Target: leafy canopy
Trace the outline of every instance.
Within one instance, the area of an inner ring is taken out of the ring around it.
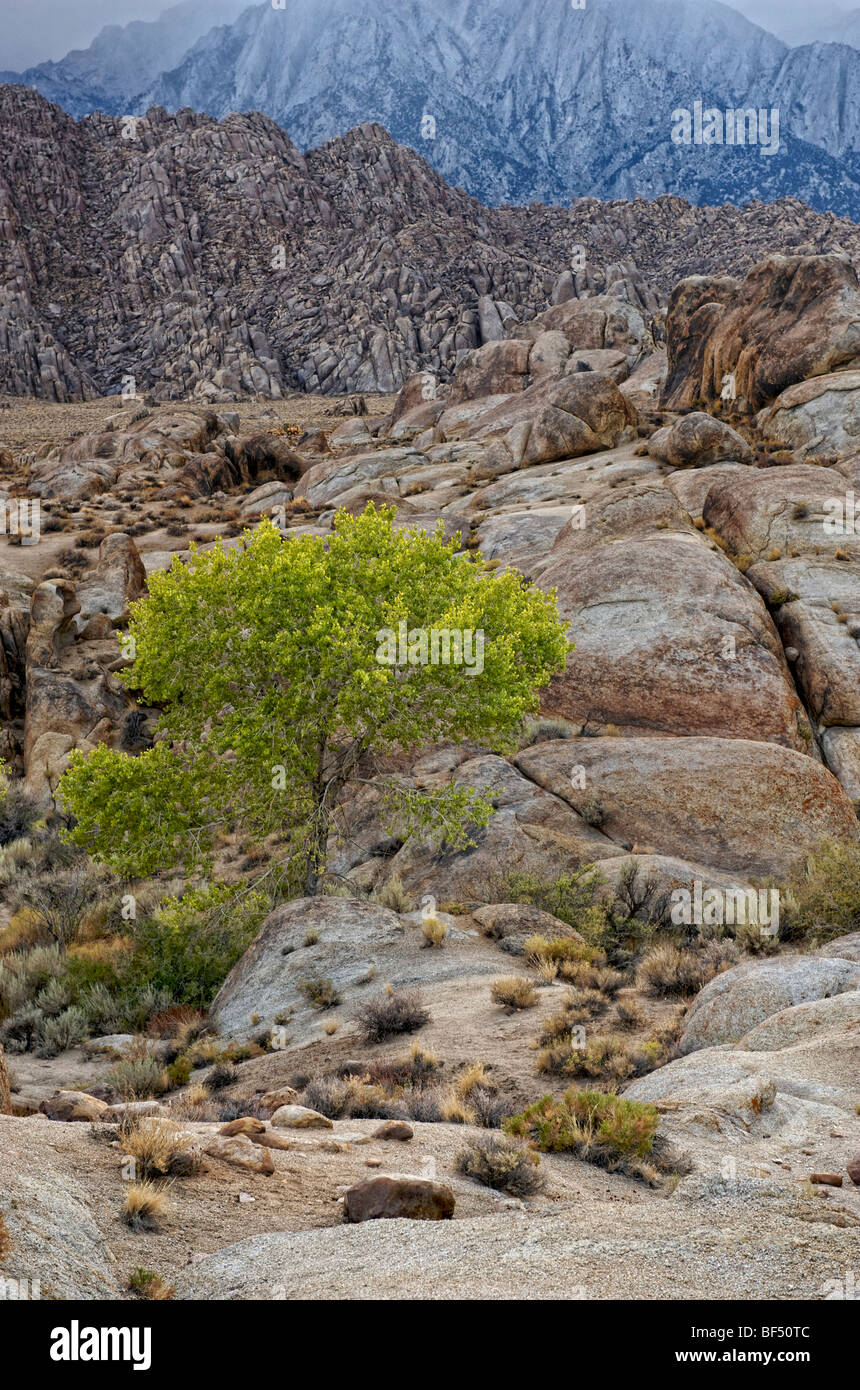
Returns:
[[[285,860],[308,892],[316,891],[325,863],[326,843],[344,786],[374,773],[373,757],[441,740],[477,741],[503,751],[513,747],[524,716],[537,708],[537,692],[563,664],[569,648],[553,595],[530,588],[516,571],[493,574],[480,562],[456,553],[458,538],[446,543],[441,522],[435,534],[393,529],[394,509],[369,506],[358,518],[339,512],[331,537],[284,537],[266,520],[231,551],[218,546],[150,577],[149,595],[133,605],[130,629],[135,659],[121,679],[162,711],[154,747],[136,757],[102,746],[87,755],[75,753],[59,787],[62,801],[78,820],[70,838],[123,873],[145,875],[178,862],[196,866],[209,860],[220,833],[238,830],[257,842],[276,831],[288,839]],[[454,849],[471,843],[470,826],[486,824],[493,807],[483,796],[459,785],[422,793],[394,777],[386,789],[392,817],[398,818],[402,838],[416,831],[442,835]],[[415,628],[483,631],[483,664],[387,664],[379,659],[381,631],[399,632],[400,622]]]

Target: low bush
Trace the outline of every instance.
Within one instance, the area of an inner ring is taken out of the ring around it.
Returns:
[[[637,969],[637,984],[642,991],[654,997],[690,996],[699,992],[707,982],[741,958],[739,949],[731,940],[714,940],[702,946],[689,945],[681,948],[669,942],[662,942],[650,948],[645,954]]]
[[[374,999],[369,1001],[356,1012],[355,1019],[359,1032],[364,1042],[370,1044],[377,1043],[391,1036],[415,1031],[429,1022],[430,1014],[424,1006],[419,991],[394,990],[390,987]]]
[[[525,977],[500,977],[491,984],[491,996],[494,1002],[512,1012],[522,1010],[533,1007],[537,1002],[537,995],[533,982]]]
[[[529,1138],[535,1148],[543,1152],[565,1152],[611,1171],[622,1171],[631,1176],[653,1180],[658,1113],[655,1107],[597,1091],[569,1089],[560,1100],[548,1095],[504,1122],[503,1130],[512,1136]]]
[[[165,900],[153,915],[134,925],[134,954],[129,966],[130,981],[138,987],[145,984],[166,991],[169,1003],[184,1004],[206,1009],[231,968],[251,943],[271,905],[267,896],[259,890],[238,893],[222,883],[201,889],[190,890],[179,898]]]
[[[839,935],[860,931],[860,845],[855,841],[824,840],[807,858],[786,884],[785,905],[781,926],[782,939],[794,940],[813,939],[827,940]]]
[[[137,1057],[128,1057],[117,1063],[107,1074],[105,1078],[106,1083],[112,1086],[125,1100],[153,1098],[164,1094],[169,1088],[170,1083],[165,1069],[160,1061],[154,1056],[144,1055]]]
[[[485,1186],[519,1197],[531,1196],[541,1191],[545,1185],[538,1155],[502,1136],[486,1136],[472,1141],[455,1156],[455,1167],[457,1171]]]
[[[301,981],[298,986],[299,989],[313,1006],[320,1011],[335,1007],[341,1003],[341,996],[331,980],[332,979],[316,977]]]

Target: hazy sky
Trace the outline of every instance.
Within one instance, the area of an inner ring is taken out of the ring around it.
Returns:
[[[133,19],[153,19],[167,8],[171,0],[0,0],[0,66],[20,70],[43,60],[62,58],[71,48],[86,47],[105,24],[121,24]],[[815,7],[810,6],[809,0],[736,0],[732,6],[768,27],[771,20],[775,28],[796,14],[809,20],[811,13],[860,7],[860,0],[819,0]],[[208,0],[197,0],[202,8]]]

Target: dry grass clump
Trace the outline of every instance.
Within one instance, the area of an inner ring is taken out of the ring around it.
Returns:
[[[559,974],[566,982],[584,989],[595,990],[611,998],[627,983],[624,973],[613,969],[604,963],[597,963],[576,959],[560,961]]]
[[[529,962],[536,965],[542,960],[551,960],[561,963],[567,961],[592,962],[597,958],[601,958],[601,953],[596,947],[590,946],[575,937],[567,937],[563,936],[549,939],[536,932],[523,941],[523,951]]]
[[[186,1046],[202,1029],[205,1023],[206,1015],[202,1010],[185,1004],[171,1006],[155,1015],[149,1020],[146,1030],[148,1035],[162,1040],[175,1042],[181,1045],[179,1050],[184,1051]]]
[[[3,1262],[11,1247],[11,1241],[5,1219],[2,1213],[0,1213],[0,1265]]]
[[[540,1161],[536,1153],[526,1150],[506,1137],[493,1135],[473,1140],[456,1155],[455,1170],[486,1186],[519,1197],[531,1196],[541,1191],[546,1183],[540,1168]]]
[[[355,1021],[363,1041],[368,1044],[378,1043],[391,1036],[413,1032],[425,1025],[430,1019],[429,1011],[424,1006],[419,991],[395,990],[389,985],[381,994],[361,1007],[355,1015]]]
[[[422,918],[421,925],[425,948],[441,948],[447,936],[447,925],[439,920],[435,913]]]
[[[617,1002],[616,1009],[615,1027],[623,1031],[635,1031],[644,1025],[646,1018],[645,1013],[640,1003],[635,998]]]
[[[607,1003],[603,996],[594,990],[570,990],[555,1013],[545,1018],[539,1040],[540,1044],[550,1044],[569,1034],[572,1028],[590,1021],[607,1008]]]
[[[323,1011],[341,1004],[341,996],[330,978],[317,977],[301,981],[298,986],[299,989],[316,1009]]]
[[[414,910],[415,904],[410,894],[405,889],[401,877],[395,873],[378,889],[371,896],[371,900],[393,911],[400,913],[406,913]]]
[[[552,1059],[554,1064],[561,1060],[560,1071],[566,1075],[619,1082],[652,1070],[658,1064],[659,1046],[655,1043],[634,1044],[619,1034],[607,1033],[588,1040],[583,1046],[570,1048],[566,1057],[560,1059],[554,1055]],[[553,1071],[554,1067],[538,1063],[540,1070]],[[549,1060],[542,1056],[541,1063]]]
[[[491,984],[491,996],[494,1002],[511,1012],[518,1011],[533,1007],[537,1002],[537,996],[533,982],[525,977],[513,977],[499,977]]]
[[[434,1056],[414,1044],[409,1056],[402,1060],[369,1062],[359,1075],[354,1070],[345,1074],[295,1078],[302,1085],[299,1102],[334,1119],[357,1118],[408,1119],[428,1123],[448,1122],[479,1125],[488,1128],[497,1128],[506,1112],[483,1063],[475,1062],[464,1066],[454,1080],[445,1087],[441,1079],[443,1064]]]
[[[169,1100],[171,1114],[177,1118],[200,1122],[205,1121],[213,1121],[219,1118],[217,1108],[213,1105],[209,1089],[201,1082],[194,1082],[182,1092]]]
[[[147,1231],[151,1232],[160,1230],[162,1222],[169,1212],[169,1203],[164,1189],[151,1181],[137,1181],[128,1186],[125,1193],[122,1210],[122,1220],[135,1231]]]
[[[163,1277],[154,1271],[139,1267],[132,1272],[129,1278],[128,1289],[147,1301],[168,1301],[173,1299],[175,1292],[175,1287],[167,1283]]]
[[[190,1137],[182,1132],[172,1121],[153,1116],[133,1117],[125,1117],[118,1128],[117,1134],[124,1161],[133,1160],[135,1179],[149,1179],[168,1176],[188,1176],[199,1170],[202,1161],[192,1148]]]
[[[715,940],[698,949],[692,946],[683,950],[668,942],[662,942],[647,950],[637,970],[637,985],[642,991],[654,997],[689,996],[698,993],[706,983],[738,960],[740,952],[731,940]]]

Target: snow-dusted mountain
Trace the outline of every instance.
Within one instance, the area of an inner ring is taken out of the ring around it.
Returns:
[[[105,93],[101,106],[117,115],[159,104],[172,111],[184,106],[221,118],[231,111],[259,110],[274,118],[302,149],[314,147],[365,121],[379,121],[400,142],[414,147],[449,180],[488,202],[563,201],[582,194],[614,199],[677,192],[699,203],[766,201],[791,193],[815,206],[860,218],[860,51],[842,43],[791,47],[733,9],[710,0],[586,0],[582,10],[569,0],[284,0],[283,10],[268,3],[248,7],[230,25],[218,24],[217,6],[203,6],[215,24],[154,76],[149,71],[136,96],[104,47],[81,76],[85,55],[77,55],[76,91],[62,95],[56,71],[27,79],[76,115],[88,108],[87,88]],[[672,143],[673,112],[698,102],[713,108],[779,108],[779,149],[766,155],[760,146]]]
[[[125,114],[132,99],[166,70],[173,68],[199,38],[214,26],[229,24],[246,8],[249,0],[183,0],[162,13],[157,20],[106,26],[86,49],[74,49],[59,62],[46,62],[19,74],[0,71],[0,80],[35,86],[42,94],[77,117],[99,108],[111,114]],[[2,59],[2,37],[0,33],[0,63]]]

